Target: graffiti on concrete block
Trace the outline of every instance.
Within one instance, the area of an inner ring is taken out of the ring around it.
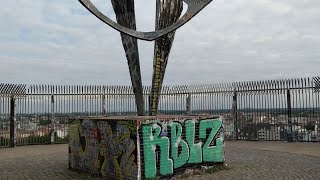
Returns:
[[[133,177],[137,177],[137,152],[136,143],[137,139],[136,134],[136,125],[134,121],[106,121],[84,120],[74,120],[70,125],[69,159],[69,165],[71,169],[76,169],[85,172],[89,172],[99,176],[106,176],[121,179],[130,179]]]
[[[151,178],[156,176],[159,174],[163,176],[168,175],[172,175],[176,169],[189,165],[208,163],[219,163],[224,162],[223,149],[224,140],[223,137],[223,124],[221,119],[207,119],[203,120],[193,120],[162,122],[141,125],[142,140],[144,167],[144,176],[147,178]],[[158,168],[160,172],[156,172]]]

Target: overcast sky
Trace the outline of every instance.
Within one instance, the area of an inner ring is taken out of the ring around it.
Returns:
[[[215,0],[200,13],[177,31],[170,56],[164,81],[165,85],[184,84],[199,84],[298,77],[310,77],[320,75],[320,0]],[[107,85],[111,84],[130,85],[130,80],[127,64],[119,33],[103,23],[91,14],[76,0],[1,0],[0,13],[0,83],[55,84],[78,84]],[[138,31],[152,31],[154,27],[155,0],[135,0]],[[143,81],[143,85],[150,85],[152,76],[153,42],[139,41],[139,50]],[[94,0],[93,3],[105,14],[114,19],[114,13],[109,0]]]

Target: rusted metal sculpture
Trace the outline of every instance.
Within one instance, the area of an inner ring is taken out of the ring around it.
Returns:
[[[156,0],[156,26],[155,31],[147,32],[136,31],[136,25],[134,4],[134,0],[111,0],[114,11],[115,11],[117,22],[113,21],[102,13],[92,4],[90,0],[79,0],[80,3],[99,19],[113,28],[121,32],[122,43],[126,53],[133,89],[135,97],[138,115],[140,116],[144,115],[144,109],[143,92],[138,50],[137,39],[150,41],[155,40],[154,52],[153,71],[152,86],[149,103],[150,110],[148,115],[156,115],[159,101],[159,96],[161,92],[165,71],[172,44],[174,39],[175,31],[177,29],[186,23],[213,0]],[[181,17],[183,6],[184,1],[188,6],[186,13]]]
[[[122,42],[126,55],[133,89],[135,95],[135,99],[137,107],[137,113],[139,116],[144,115],[144,106],[143,91],[141,74],[140,67],[138,48],[137,39],[130,36],[124,33],[121,33]],[[134,4],[134,0],[111,0],[113,8],[115,12],[118,24],[130,29],[136,30],[136,24]]]
[[[150,108],[149,115],[156,115],[157,109],[158,109],[159,97],[161,90],[165,72],[166,67],[168,60],[169,55],[172,45],[174,38],[175,32],[172,32],[160,37],[155,40],[154,52],[153,71],[152,86],[150,100]],[[160,30],[169,26],[178,20],[182,12],[183,4],[181,0],[176,0],[171,4],[172,0],[157,0],[156,9],[156,30]]]

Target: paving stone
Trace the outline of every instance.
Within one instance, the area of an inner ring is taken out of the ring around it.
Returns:
[[[290,179],[311,179],[320,180],[320,157],[302,154],[274,151],[263,150],[246,148],[237,148],[237,145],[228,146],[228,142],[225,150],[226,154],[226,161],[231,170],[220,171],[213,174],[207,174],[199,176],[190,177],[186,179],[201,179],[206,180],[213,179],[233,180],[238,179],[251,180]],[[0,149],[0,180],[27,179],[63,180],[64,179],[99,179],[94,177],[93,177],[69,170],[68,168],[67,145],[40,145],[38,146],[31,146],[17,147],[13,149]],[[299,144],[301,147],[303,144]]]

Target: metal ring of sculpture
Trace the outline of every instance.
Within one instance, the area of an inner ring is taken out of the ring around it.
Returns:
[[[188,8],[185,14],[179,19],[174,23],[168,27],[156,31],[146,32],[142,32],[130,29],[123,26],[115,22],[106,16],[94,6],[90,0],[79,0],[82,5],[86,8],[94,15],[99,19],[113,28],[119,31],[135,38],[143,40],[152,41],[177,29],[182,26],[186,23],[202,10],[203,8],[209,4],[212,0],[181,0],[184,1],[188,6]]]

